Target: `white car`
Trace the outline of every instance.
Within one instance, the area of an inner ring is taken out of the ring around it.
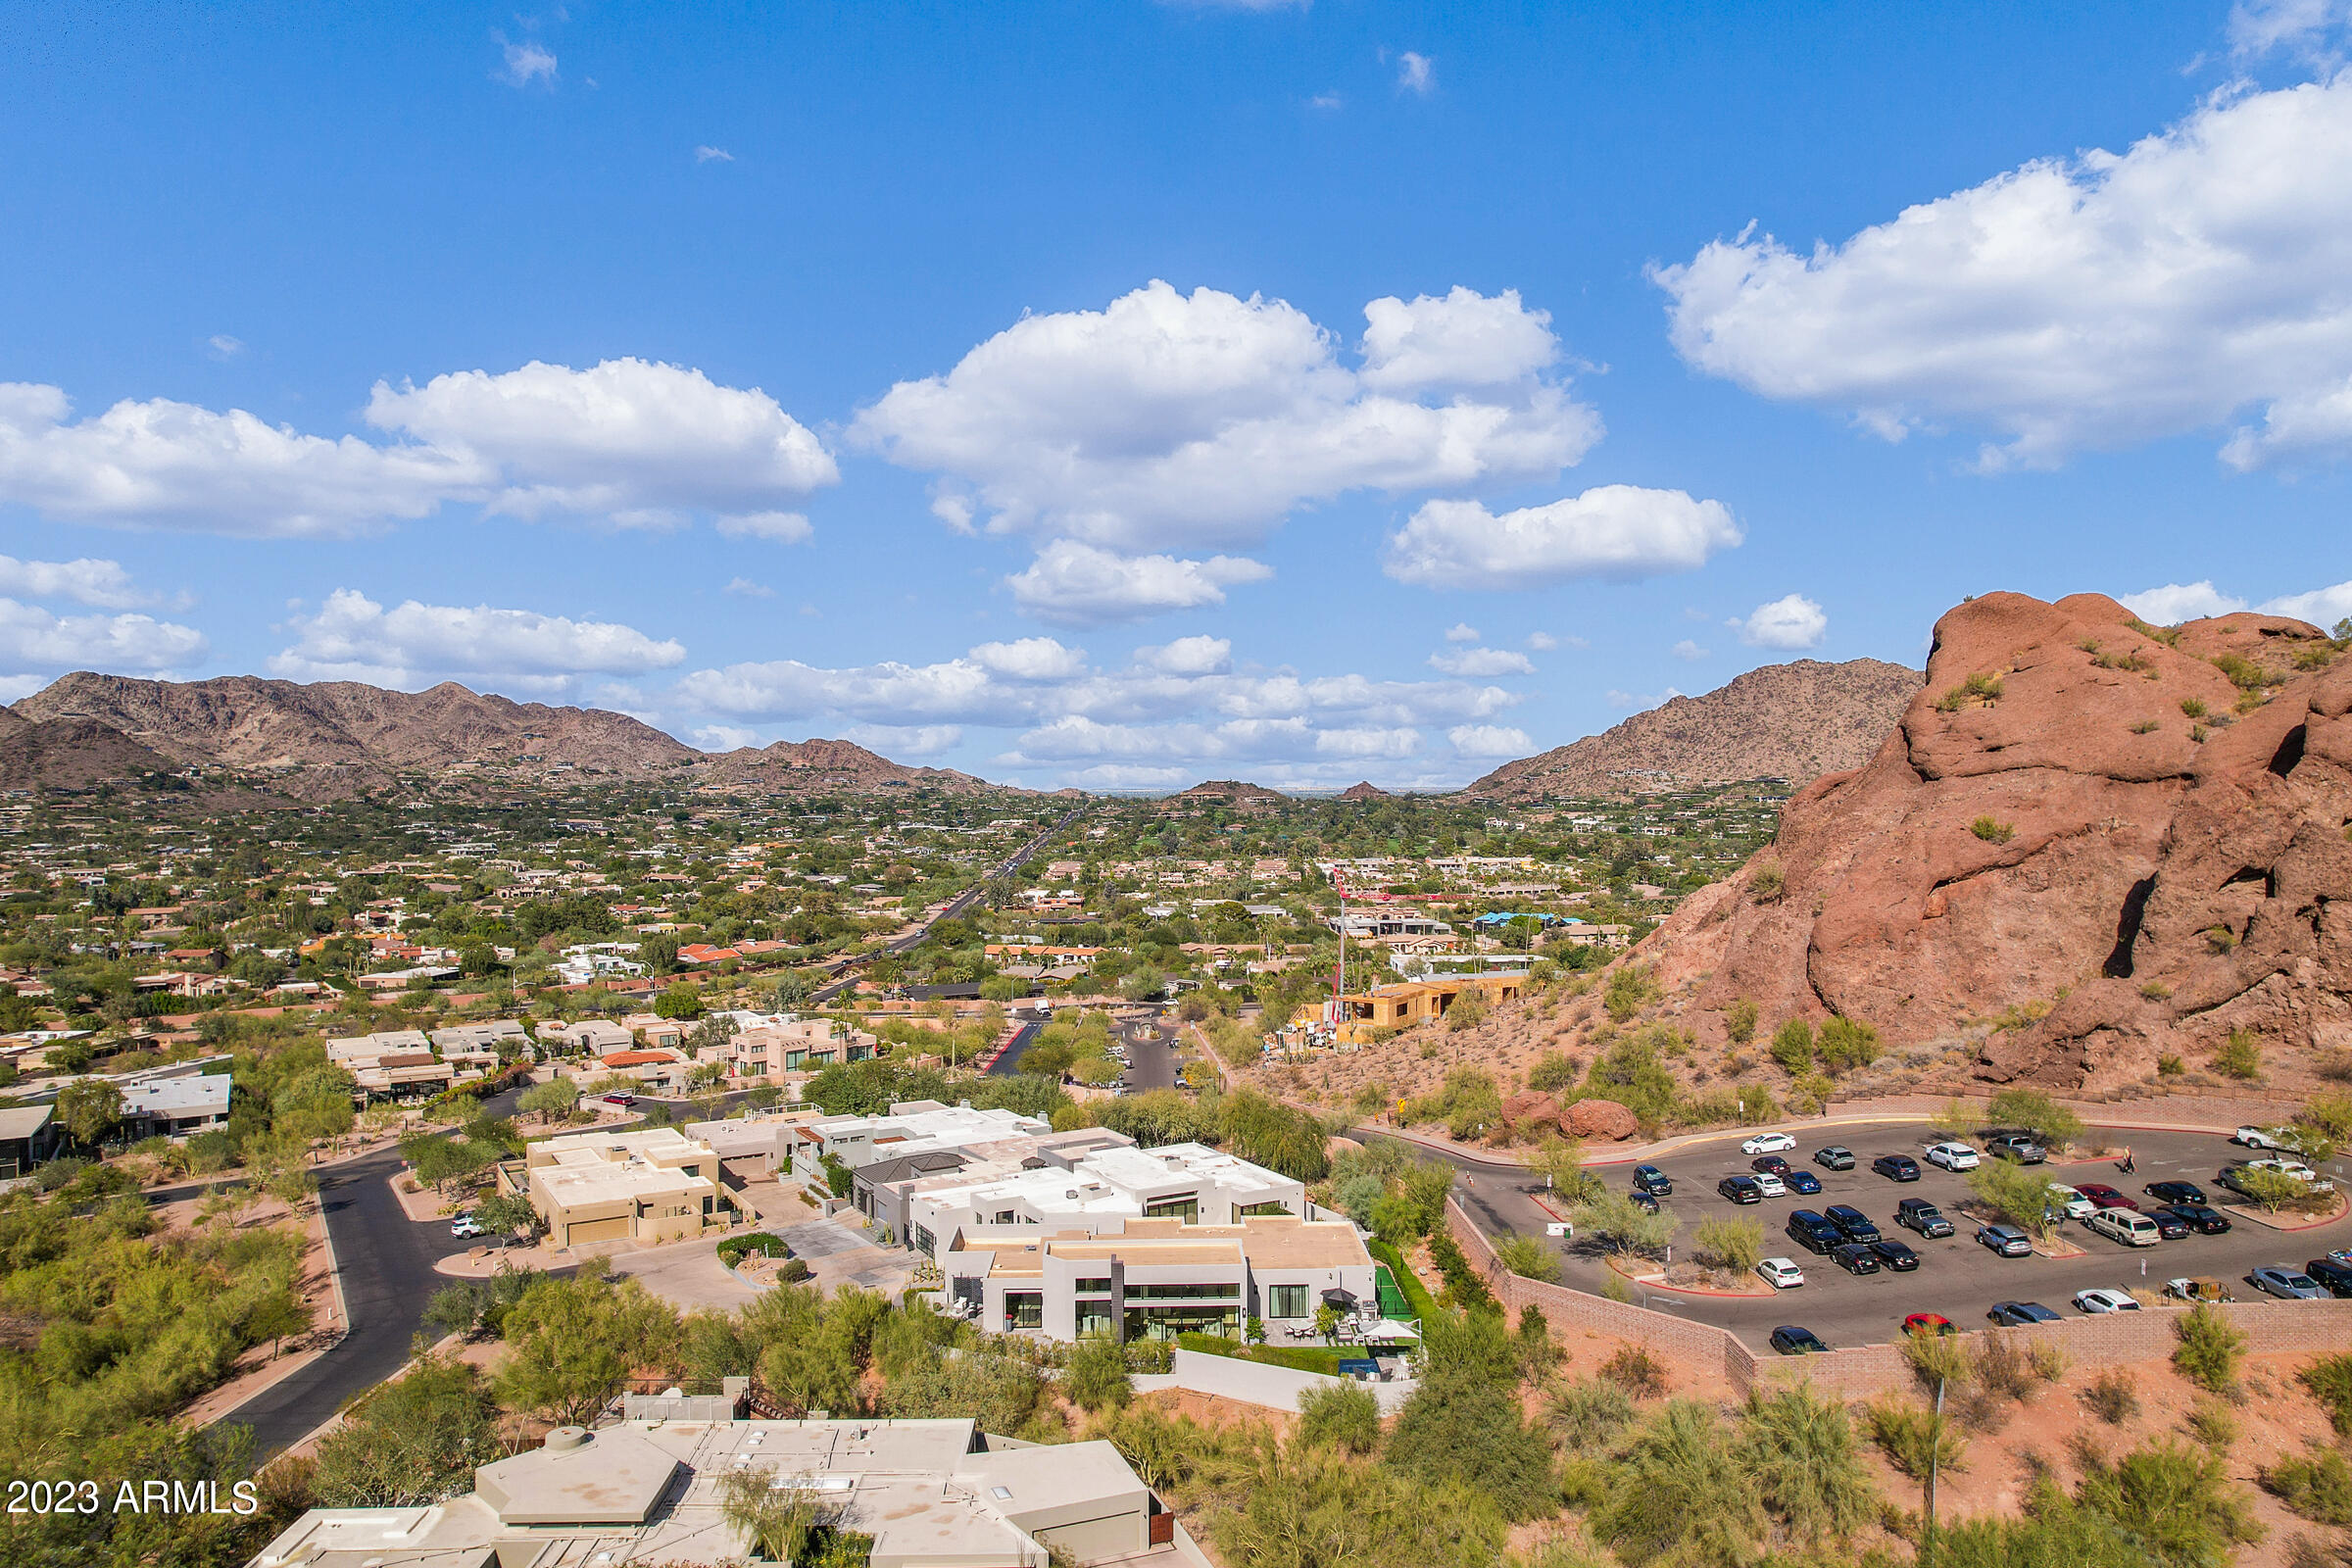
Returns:
[[[1752,1179],[1765,1198],[1779,1198],[1787,1196],[1787,1188],[1779,1175],[1768,1171],[1752,1172]]]
[[[2294,1152],[2299,1146],[2293,1128],[2281,1126],[2263,1128],[2252,1126],[2241,1126],[2233,1133],[2231,1142],[2252,1149]]]
[[[2095,1315],[2141,1309],[2140,1302],[2124,1291],[2101,1288],[2094,1288],[2077,1292],[2073,1298],[2074,1305],[2082,1313]]]
[[[1794,1151],[1797,1143],[1791,1134],[1773,1132],[1754,1135],[1744,1141],[1740,1147],[1740,1152],[1751,1155]]]
[[[2048,1190],[2048,1201],[2068,1218],[2078,1220],[2086,1220],[2099,1211],[2096,1204],[2070,1186],[2053,1183]]]
[[[1981,1164],[1981,1157],[1977,1151],[1964,1143],[1946,1142],[1932,1146],[1926,1152],[1928,1162],[1955,1172],[1973,1170]]]
[[[2160,1244],[2161,1233],[2155,1221],[2143,1214],[2125,1208],[2100,1209],[2084,1221],[2084,1227],[2130,1247],[2151,1247]]]
[[[2270,1172],[2286,1176],[2320,1190],[2328,1190],[2332,1187],[2314,1169],[2297,1158],[2274,1158],[2248,1160],[2243,1168]]]
[[[1795,1261],[1786,1257],[1765,1258],[1756,1265],[1756,1273],[1777,1289],[1788,1289],[1802,1286],[1805,1282],[1803,1271]]]

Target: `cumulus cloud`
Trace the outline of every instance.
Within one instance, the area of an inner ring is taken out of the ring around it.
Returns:
[[[2126,150],[2032,162],[1966,190],[1913,207],[1841,242],[1801,253],[1752,229],[1652,274],[1669,297],[1672,342],[1690,365],[1768,397],[1842,408],[1888,440],[1922,424],[1962,424],[1994,432],[1982,466],[2052,466],[2078,450],[2116,447],[2226,425],[2250,409],[2263,415],[2223,449],[2236,466],[2340,456],[2352,448],[2352,414],[2341,401],[2352,370],[2352,310],[2341,281],[2352,270],[2352,74],[2277,91],[2224,90],[2180,122]]]
[[[1422,505],[1400,530],[1389,537],[1384,570],[1396,581],[1436,588],[1507,589],[1581,577],[1627,580],[1701,566],[1715,551],[1739,546],[1744,535],[1727,508],[1717,501],[1695,500],[1683,491],[1607,484],[1550,504],[1496,514],[1475,500],[1433,500]]]
[[[1085,651],[1067,647],[1053,638],[1040,636],[1005,642],[983,643],[970,650],[970,659],[994,674],[1026,681],[1065,680],[1087,669]]]
[[[692,730],[689,737],[692,743],[704,752],[720,753],[744,749],[758,749],[762,743],[758,732],[749,727],[719,724],[701,726]]]
[[[774,598],[774,589],[739,575],[732,578],[721,591],[731,596],[751,598]]]
[[[1445,297],[1418,296],[1409,303],[1391,296],[1366,305],[1367,328],[1361,341],[1361,383],[1380,392],[1407,392],[1440,386],[1486,388],[1517,383],[1551,366],[1558,358],[1558,341],[1549,329],[1549,313],[1526,310],[1516,289],[1489,298],[1457,284]]]
[[[1447,730],[1448,741],[1458,755],[1471,758],[1488,759],[1498,758],[1513,759],[1527,756],[1537,750],[1525,730],[1514,727],[1484,725],[1460,725]]]
[[[206,655],[208,642],[198,630],[136,613],[60,616],[45,609],[0,597],[0,667],[88,668],[157,674],[183,667]]]
[[[1828,620],[1821,605],[1799,594],[1793,593],[1760,606],[1745,620],[1736,619],[1727,622],[1747,646],[1788,651],[1816,648],[1826,636]]]
[[[1669,685],[1663,692],[1653,695],[1636,694],[1613,689],[1606,693],[1606,700],[1613,709],[1630,711],[1642,711],[1656,708],[1685,695]]]
[[[1541,630],[1530,634],[1525,640],[1527,647],[1534,651],[1552,651],[1560,646],[1560,640],[1552,634]]]
[[[1400,88],[1425,97],[1434,88],[1434,60],[1415,52],[1407,51],[1399,55],[1397,82]]]
[[[1458,648],[1432,654],[1427,661],[1430,666],[1446,674],[1463,677],[1486,677],[1509,674],[1530,675],[1536,673],[1534,663],[1523,654],[1508,650],[1485,648]]]
[[[492,74],[494,79],[516,88],[525,88],[537,84],[552,87],[558,76],[558,61],[554,54],[535,41],[510,42],[500,38],[503,61],[500,69]]]
[[[779,543],[801,543],[810,539],[813,529],[805,514],[787,512],[761,512],[749,514],[721,514],[715,520],[716,530],[723,536],[734,538],[758,538]]]
[[[1676,658],[1693,662],[1709,657],[1709,651],[1689,638],[1676,642],[1671,651]]]
[[[2311,622],[2325,629],[2330,629],[2347,617],[2352,617],[2352,580],[2326,588],[2304,593],[2285,596],[2266,602],[2260,607],[2266,612],[2290,616]]]
[[[2145,620],[2158,625],[2174,625],[2191,619],[2230,613],[2247,609],[2247,601],[2220,592],[2209,579],[2190,584],[2170,584],[2133,594],[2118,596],[2118,602]]]
[[[1231,670],[1231,640],[1204,635],[1194,635],[1176,639],[1166,644],[1137,648],[1134,657],[1138,665],[1166,674],[1183,675],[1222,674]]]
[[[2227,29],[2233,53],[2244,59],[2283,51],[2320,63],[2331,63],[2340,52],[2340,34],[2352,22],[2352,4],[2344,0],[2239,0],[2231,9]]]
[[[717,162],[731,163],[735,161],[733,155],[725,149],[709,145],[698,145],[694,150],[695,161],[699,164]]]
[[[408,438],[382,444],[303,434],[237,409],[222,414],[167,399],[120,402],[99,416],[75,420],[62,389],[38,384],[0,384],[0,499],[72,520],[271,537],[350,535],[464,501],[515,516],[594,515],[620,525],[668,525],[697,510],[715,514],[734,531],[784,540],[807,536],[807,520],[788,510],[840,475],[815,436],[760,391],[717,386],[697,370],[624,358],[580,370],[536,362],[510,372],[463,371],[436,377],[422,387],[376,385],[367,410],[370,426]]]
[[[1043,619],[1079,626],[1133,620],[1172,611],[1224,603],[1226,587],[1266,580],[1273,569],[1254,560],[1219,555],[1202,561],[1158,554],[1130,557],[1065,538],[1043,547],[1029,567],[1004,579],[1021,609]]]
[[[1188,296],[1157,280],[1100,310],[1029,316],[972,350],[948,373],[901,383],[856,418],[851,437],[901,466],[943,475],[938,510],[945,518],[996,532],[1037,532],[1128,552],[1255,546],[1294,508],[1360,488],[1401,493],[1550,476],[1582,456],[1600,433],[1596,416],[1536,377],[1486,395],[1430,403],[1385,393],[1342,363],[1335,338],[1288,303],[1199,288]],[[1408,323],[1381,329],[1406,367],[1494,367],[1500,359],[1469,326],[1444,326],[1489,303],[1464,295],[1396,306]]]
[[[1479,630],[1465,622],[1458,622],[1444,631],[1444,638],[1450,643],[1474,643],[1480,641],[1481,637]]]
[[[0,555],[0,593],[31,599],[65,599],[99,608],[122,609],[154,604],[159,596],[135,588],[127,571],[116,561],[85,558],[65,562],[26,561]]]
[[[654,639],[626,625],[549,615],[523,610],[427,605],[412,600],[389,609],[347,587],[333,592],[315,614],[295,616],[289,624],[297,641],[269,661],[273,673],[291,678],[358,680],[379,685],[411,688],[444,678],[498,682],[542,692],[562,690],[582,674],[639,674],[681,663],[686,652],[677,641]]]
[[[207,348],[212,357],[225,362],[240,356],[245,352],[246,344],[235,336],[223,333],[213,335],[207,339]]]
[[[899,726],[866,724],[851,726],[843,731],[843,738],[894,760],[938,756],[961,744],[962,730],[955,725]]]

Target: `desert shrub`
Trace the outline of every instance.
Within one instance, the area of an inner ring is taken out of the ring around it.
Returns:
[[[1840,1072],[1867,1065],[1880,1054],[1881,1044],[1877,1029],[1868,1023],[1842,1016],[1833,1016],[1821,1026],[1816,1045],[1817,1054],[1824,1065],[1834,1072]]]
[[[1654,1397],[1665,1394],[1668,1385],[1663,1365],[1643,1348],[1630,1344],[1621,1346],[1598,1369],[1598,1376],[1617,1385],[1635,1398]]]
[[[2131,726],[2132,733],[2144,735],[2156,731],[2160,726],[2159,721],[2152,719],[2145,719]]]
[[[1972,1374],[1967,1350],[1960,1336],[1926,1335],[1906,1338],[1901,1347],[1903,1357],[1925,1392],[1932,1393],[1939,1385],[1958,1386],[1966,1383]]]
[[[2042,1378],[2034,1356],[2016,1334],[1997,1332],[1978,1336],[1971,1359],[1971,1374],[1977,1386],[1989,1394],[2023,1402],[2032,1399]]]
[[[1495,1252],[1498,1260],[1515,1275],[1544,1282],[1557,1282],[1562,1268],[1558,1255],[1539,1238],[1515,1233],[1496,1244]]]
[[[2207,705],[2200,699],[2192,697],[2180,700],[2180,709],[2183,715],[2193,720],[2205,718],[2209,711]]]
[[[1611,1019],[1621,1024],[1629,1021],[1644,1009],[1657,1004],[1663,998],[1663,989],[1650,968],[1644,965],[1625,964],[1612,971],[1603,990],[1603,1005]]]
[[[1527,1084],[1532,1091],[1547,1093],[1570,1087],[1577,1079],[1579,1064],[1562,1052],[1552,1051],[1541,1055],[1529,1070]]]
[[[1569,1381],[1554,1389],[1543,1404],[1542,1418],[1569,1452],[1601,1452],[1611,1447],[1635,1419],[1636,1411],[1633,1396],[1624,1384],[1615,1380],[1596,1377]]]
[[[1764,1509],[1781,1523],[1786,1536],[1813,1544],[1826,1537],[1843,1540],[1877,1518],[1880,1498],[1855,1440],[1852,1423],[1842,1401],[1824,1398],[1803,1387],[1750,1394],[1735,1451],[1738,1463],[1755,1486]]]
[[[1775,1060],[1792,1076],[1808,1072],[1815,1063],[1816,1045],[1812,1026],[1803,1018],[1791,1018],[1784,1023],[1775,1033],[1769,1049]]]
[[[1933,1411],[1890,1395],[1870,1403],[1865,1420],[1871,1437],[1893,1467],[1906,1476],[1924,1480],[1933,1466],[1943,1471],[1964,1470],[1967,1446],[1965,1439],[1945,1422],[1940,1429]]]
[[[2013,825],[1999,821],[1987,813],[1972,819],[1970,830],[1974,836],[1983,841],[1995,844],[2007,844],[2014,836]]]
[[[2157,1072],[2160,1077],[2173,1077],[2181,1076],[2185,1071],[2185,1064],[2180,1055],[2173,1054],[2160,1054],[2157,1063]]]
[[[2121,1371],[2111,1370],[2101,1374],[2080,1392],[2078,1397],[2097,1418],[2110,1425],[2119,1425],[2136,1413],[2139,1407],[2132,1379]]]
[[[1381,1436],[1381,1421],[1376,1395],[1367,1387],[1352,1382],[1307,1389],[1299,1395],[1298,1440],[1308,1445],[1334,1446],[1350,1453],[1368,1454],[1378,1447]]]
[[[1766,860],[1758,863],[1750,875],[1749,888],[1751,896],[1756,902],[1769,904],[1779,901],[1786,893],[1786,875],[1784,867],[1777,861]]]
[[[2109,1463],[2086,1457],[2076,1493],[2077,1504],[2099,1515],[2154,1568],[2181,1568],[2230,1561],[2234,1545],[2262,1540],[2265,1528],[2253,1517],[2248,1494],[2230,1481],[2224,1462],[2217,1454],[2159,1439]]]
[[[1969,675],[1962,683],[1947,690],[1937,702],[1938,710],[1945,712],[1955,712],[1972,704],[1980,702],[1988,706],[1998,701],[2003,694],[2004,684],[2001,675],[1980,672]]]
[[[2352,1436],[2352,1352],[2339,1352],[2315,1359],[2297,1372],[2297,1379],[2328,1412],[2335,1432],[2340,1436]]]
[[[2352,1468],[2341,1451],[2331,1447],[2315,1446],[2303,1454],[2285,1456],[2258,1472],[2262,1486],[2277,1496],[2295,1514],[2312,1522],[2336,1527],[2352,1526]]]
[[[2173,994],[2172,989],[2163,982],[2152,980],[2143,984],[2139,989],[2139,994],[2143,999],[2154,1002],[2162,1002],[2170,999]]]
[[[2233,1030],[2214,1057],[2214,1066],[2226,1075],[2243,1081],[2258,1078],[2262,1065],[2262,1051],[2256,1038],[2249,1030]]]
[[[2282,678],[2266,671],[2259,665],[2237,654],[2225,653],[2212,657],[2210,662],[2243,692],[2257,692],[2267,685],[2274,684]]]
[[[1488,1011],[1486,1004],[1477,993],[1465,992],[1446,1009],[1446,1022],[1448,1032],[1458,1033],[1466,1031],[1485,1021]]]
[[[1122,1408],[1132,1399],[1134,1392],[1125,1355],[1119,1342],[1105,1335],[1091,1335],[1080,1340],[1070,1351],[1062,1385],[1071,1399],[1087,1412]]]
[[[1672,1400],[1656,1409],[1638,1429],[1609,1477],[1601,1502],[1589,1514],[1592,1530],[1629,1563],[1745,1563],[1766,1524],[1757,1488],[1739,1463],[1729,1436],[1713,1408],[1690,1400]]]
[[[2201,1445],[2217,1452],[2226,1452],[2239,1437],[2239,1424],[2227,1404],[2216,1398],[2199,1398],[2184,1419],[2185,1428],[2191,1437]]]
[[[1761,1222],[1744,1219],[1707,1219],[1699,1222],[1694,1231],[1694,1253],[1701,1262],[1713,1267],[1739,1272],[1753,1269],[1764,1255],[1765,1232]]]
[[[1759,1020],[1759,1009],[1754,1001],[1740,999],[1734,1002],[1725,1011],[1724,1017],[1727,1036],[1735,1045],[1746,1045],[1753,1037]]]
[[[2193,1383],[2212,1393],[2225,1393],[2234,1388],[2248,1337],[2230,1323],[2214,1305],[2202,1301],[2175,1319],[2172,1325],[2178,1344],[2171,1359],[2177,1371]]]

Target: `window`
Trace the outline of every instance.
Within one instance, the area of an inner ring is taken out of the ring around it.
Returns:
[[[1004,1298],[1005,1309],[1005,1324],[1007,1329],[1042,1329],[1043,1296],[1041,1292],[1007,1292]]]
[[[1082,1277],[1075,1280],[1074,1287],[1077,1292],[1084,1294],[1106,1294],[1111,1290],[1112,1280],[1107,1276],[1101,1277]]]
[[[1290,1215],[1292,1211],[1288,1204],[1281,1200],[1269,1200],[1242,1206],[1237,1209],[1237,1214],[1243,1217],[1274,1215]]]
[[[1268,1307],[1266,1316],[1281,1319],[1297,1319],[1308,1316],[1306,1285],[1273,1285],[1267,1292]]]
[[[1004,1225],[1008,1225],[1016,1223],[1016,1214],[1013,1209],[998,1210],[993,1217],[993,1223]]]
[[[1240,1285],[1232,1282],[1202,1282],[1138,1286],[1130,1283],[1124,1294],[1129,1300],[1237,1300],[1240,1295]]]
[[[1150,1200],[1144,1207],[1145,1218],[1175,1217],[1187,1223],[1196,1223],[1199,1217],[1199,1201],[1197,1193],[1187,1193]]]

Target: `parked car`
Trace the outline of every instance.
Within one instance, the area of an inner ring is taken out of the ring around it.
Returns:
[[[2191,1230],[2208,1235],[2228,1234],[2231,1228],[2231,1220],[2207,1204],[2172,1204],[2172,1209]]]
[[[1634,1205],[1649,1213],[1656,1213],[1660,1211],[1659,1200],[1655,1195],[1637,1190],[1628,1195]]]
[[[2207,1201],[2206,1196],[2199,1187],[2192,1183],[2183,1181],[2163,1181],[2144,1186],[2143,1193],[2165,1204],[2185,1203],[2202,1204]]]
[[[1886,1154],[1874,1159],[1872,1166],[1874,1172],[1892,1181],[1900,1183],[1922,1180],[1922,1173],[1919,1163],[1907,1154]]]
[[[1782,1180],[1789,1193],[1805,1196],[1817,1195],[1823,1190],[1821,1181],[1808,1170],[1792,1169],[1783,1174]]]
[[[1644,1163],[1636,1165],[1632,1174],[1633,1191],[1656,1197],[1672,1196],[1673,1182],[1670,1176],[1654,1164]]]
[[[1769,1337],[1769,1344],[1774,1350],[1785,1355],[1791,1355],[1828,1352],[1829,1347],[1810,1330],[1800,1326],[1787,1325],[1776,1328]]]
[[[1860,1276],[1879,1273],[1883,1265],[1873,1247],[1858,1242],[1838,1246],[1832,1254],[1833,1258],[1851,1275]]]
[[[1926,1152],[1927,1161],[1953,1172],[1961,1172],[1977,1168],[1981,1163],[1981,1157],[1977,1151],[1964,1143],[1944,1142],[1932,1146]]]
[[[2295,1129],[2287,1126],[2258,1127],[2249,1125],[2237,1128],[2230,1141],[2234,1144],[2253,1149],[2301,1152],[2301,1142]]]
[[[2124,1291],[2104,1288],[2093,1288],[2079,1291],[2072,1299],[2077,1309],[2086,1314],[2100,1315],[2124,1311],[2140,1310],[2140,1302]]]
[[[1792,1135],[1783,1132],[1769,1132],[1751,1136],[1740,1145],[1740,1152],[1751,1155],[1791,1151],[1795,1148],[1795,1141]]]
[[[1844,1242],[1845,1238],[1836,1225],[1819,1213],[1809,1209],[1798,1209],[1791,1212],[1785,1228],[1788,1235],[1801,1247],[1816,1253],[1826,1253]]]
[[[2119,1208],[2104,1208],[2084,1223],[2086,1228],[2127,1246],[2139,1247],[2157,1246],[2161,1240],[2161,1234],[2156,1222],[2134,1210]]]
[[[2031,1240],[2023,1230],[2004,1224],[1990,1224],[1982,1226],[1976,1231],[1974,1239],[2004,1257],[2019,1257],[2031,1255],[2033,1249]]]
[[[2328,1298],[2328,1292],[2304,1272],[2281,1265],[2256,1267],[2245,1276],[2246,1282],[2259,1292],[2284,1299],[2318,1299]]]
[[[2191,1227],[2172,1206],[2160,1206],[2145,1211],[2145,1216],[2157,1225],[2161,1240],[2167,1241],[2180,1240],[2190,1234]]]
[[[2347,1264],[2332,1257],[2322,1257],[2307,1262],[2304,1272],[2335,1298],[2352,1297],[2352,1264]]]
[[[1756,1267],[1756,1272],[1768,1283],[1780,1290],[1800,1287],[1806,1282],[1801,1267],[1791,1259],[1784,1257],[1764,1258]]]
[[[2048,1200],[2054,1210],[2071,1219],[2084,1220],[2097,1211],[2098,1205],[2077,1189],[2066,1185],[2053,1183],[2048,1190]]]
[[[1791,1168],[1790,1163],[1781,1154],[1766,1154],[1757,1156],[1751,1161],[1750,1170],[1756,1172],[1767,1172],[1785,1176]]]
[[[2318,1171],[2297,1156],[2267,1156],[2262,1158],[2242,1161],[2234,1170],[2259,1170],[2286,1176],[2303,1183],[2317,1191],[2332,1190],[2332,1183],[2320,1175]]]
[[[1894,1218],[1897,1225],[1914,1230],[1924,1238],[1934,1239],[1950,1237],[1955,1234],[1954,1226],[1932,1201],[1922,1199],[1906,1198],[1897,1202]]]
[[[2169,1280],[2161,1293],[2167,1298],[2192,1302],[2230,1302],[2236,1298],[2222,1281],[2211,1277],[2181,1277]]]
[[[605,1104],[622,1108],[632,1107],[636,1102],[636,1098],[633,1094],[625,1092],[610,1092],[603,1097]]]
[[[1902,1323],[1902,1332],[1908,1338],[1949,1337],[1957,1334],[1956,1326],[1942,1314],[1931,1312],[1916,1312],[1906,1315]]]
[[[1987,1313],[1988,1319],[1998,1326],[2015,1326],[2036,1323],[2061,1321],[2058,1314],[2037,1302],[2009,1301],[1997,1303]]]
[[[1768,1171],[1755,1173],[1751,1178],[1765,1198],[1778,1198],[1787,1196],[1787,1188],[1778,1175]]]
[[[1996,1135],[1985,1142],[1985,1152],[1991,1155],[2022,1164],[2035,1164],[2045,1162],[2048,1151],[2032,1135],[2024,1132]]]
[[[1846,1147],[1834,1145],[1817,1150],[1812,1157],[1815,1162],[1829,1169],[1837,1171],[1848,1171],[1854,1169],[1857,1161],[1855,1154]]]
[[[1719,1195],[1735,1204],[1748,1204],[1760,1202],[1764,1195],[1753,1177],[1742,1175],[1732,1175],[1724,1178],[1719,1182],[1717,1190]]]
[[[1846,1204],[1830,1205],[1825,1211],[1825,1218],[1850,1241],[1862,1243],[1874,1242],[1880,1239],[1880,1233],[1874,1222],[1858,1209]]]
[[[1920,1256],[1906,1244],[1893,1240],[1882,1240],[1870,1245],[1884,1267],[1894,1272],[1907,1272],[1916,1270],[1920,1265]]]
[[[481,1238],[488,1234],[485,1228],[469,1213],[460,1213],[454,1217],[451,1229],[452,1237],[466,1239]]]
[[[2098,1209],[2127,1209],[2136,1211],[2139,1204],[2113,1187],[2098,1183],[2078,1183],[2074,1190],[2082,1197],[2087,1200]]]

